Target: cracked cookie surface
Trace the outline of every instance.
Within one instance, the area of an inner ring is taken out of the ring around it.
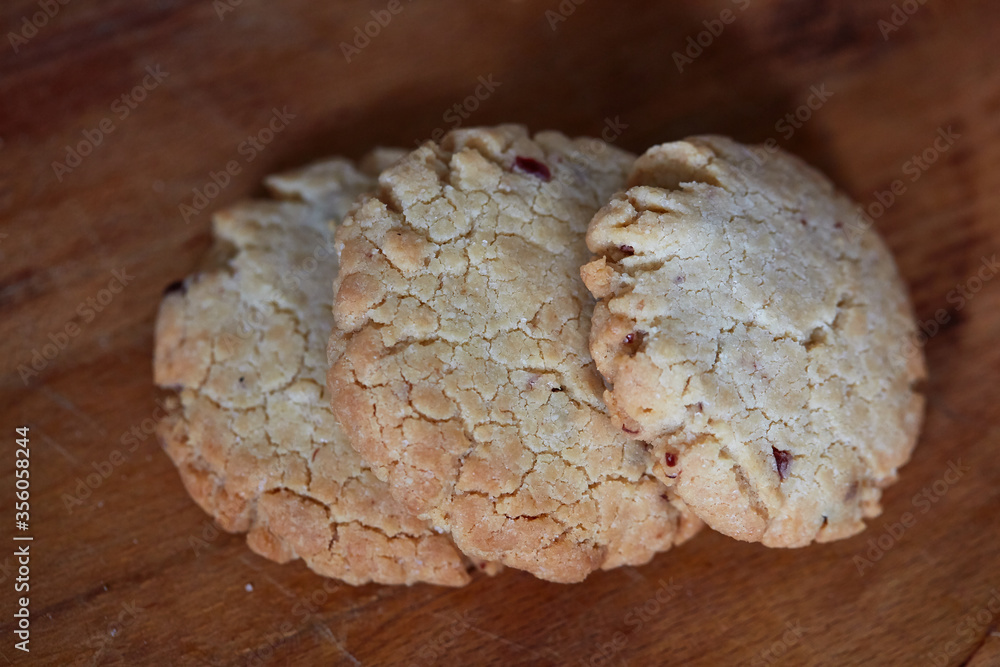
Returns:
[[[579,267],[589,256],[585,243],[586,225],[603,201],[622,186],[634,156],[595,140],[572,140],[552,131],[531,136],[520,126],[455,130],[438,145],[428,142],[381,175],[376,193],[363,199],[337,231],[341,264],[334,309],[338,328],[331,337],[329,383],[335,413],[352,434],[352,442],[405,507],[450,534],[460,548],[476,558],[498,561],[556,582],[579,581],[594,569],[641,563],[693,534],[701,523],[650,474],[644,445],[626,437],[609,419],[601,396],[602,384],[587,350],[592,301],[579,277]]]
[[[447,536],[440,535],[403,508],[353,449],[334,419],[325,390],[326,342],[333,326],[331,284],[338,267],[328,221],[342,218],[355,198],[375,185],[374,175],[403,155],[402,151],[379,150],[367,157],[360,170],[347,160],[332,159],[295,172],[270,177],[266,184],[281,201],[249,201],[216,214],[213,221],[217,243],[208,266],[165,295],[156,325],[154,373],[156,383],[178,392],[168,400],[169,414],[159,425],[159,435],[192,497],[228,532],[248,532],[247,542],[255,552],[282,563],[300,557],[317,573],[360,585],[369,581],[393,584],[424,582],[456,586],[469,582],[468,563]]]
[[[889,252],[874,230],[856,233],[856,206],[818,172],[783,151],[760,160],[748,148],[723,137],[698,137],[652,148],[637,160],[627,186],[591,222],[586,241],[596,256],[580,273],[597,299],[590,344],[595,361],[611,388],[604,394],[612,414],[622,429],[651,444],[655,472],[710,526],[733,537],[782,548],[844,538],[864,529],[863,519],[879,515],[881,491],[909,458],[920,427],[924,402],[915,385],[925,376],[922,352],[910,343],[916,328],[905,289]]]

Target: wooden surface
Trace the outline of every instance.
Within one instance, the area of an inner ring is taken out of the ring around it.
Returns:
[[[1000,122],[999,5],[986,1],[928,2],[885,40],[878,24],[893,14],[891,1],[759,0],[614,3],[588,0],[557,22],[558,2],[401,2],[401,11],[348,63],[339,45],[388,3],[244,0],[220,18],[209,0],[70,2],[15,51],[9,35],[0,46],[0,363],[1,539],[12,543],[15,426],[31,427],[30,655],[15,651],[13,547],[0,550],[0,659],[4,664],[685,665],[936,665],[999,665],[1000,507],[1000,278],[976,282],[983,260],[1000,254]],[[875,223],[895,252],[922,321],[943,320],[925,345],[930,369],[926,426],[913,460],[885,496],[885,514],[855,539],[788,552],[739,543],[709,532],[646,566],[596,574],[579,586],[550,585],[515,571],[462,589],[351,587],[317,577],[300,563],[278,566],[250,553],[242,537],[219,533],[186,494],[169,460],[143,431],[159,414],[150,366],[153,321],[163,288],[192,271],[209,244],[207,210],[186,223],[178,208],[231,160],[242,169],[211,203],[212,209],[259,192],[263,175],[333,153],[357,157],[373,144],[413,145],[450,122],[443,114],[475,92],[480,76],[500,83],[464,123],[512,121],[579,134],[599,134],[609,117],[627,125],[616,142],[632,151],[694,132],[722,132],[746,141],[774,140],[819,166],[866,206],[898,179],[905,190]],[[735,20],[680,73],[671,55],[729,7]],[[107,117],[114,129],[68,174],[53,165]],[[285,107],[295,118],[249,161],[239,145]],[[811,86],[825,86],[833,95],[791,134],[777,122],[808,100]],[[35,377],[17,372],[70,323],[80,328]],[[19,31],[41,9],[33,0],[7,0],[0,10],[4,32]],[[168,74],[124,117],[122,100],[157,65]],[[122,268],[134,278],[98,312],[89,306]],[[935,157],[934,138],[949,127],[960,136]],[[927,149],[936,160],[924,172],[910,160]]]

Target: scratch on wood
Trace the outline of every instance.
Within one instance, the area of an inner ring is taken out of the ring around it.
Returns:
[[[45,433],[39,427],[34,427],[32,432],[40,435],[43,441],[65,457],[75,465],[81,465],[81,461],[73,455],[56,441]]]
[[[480,634],[523,651],[529,653],[536,659],[541,659],[545,656],[535,650],[518,643],[477,627],[470,624],[469,629]]]
[[[330,628],[320,623],[314,623],[313,626],[320,635],[344,654],[352,663],[358,667],[362,667],[362,663],[345,648],[337,639]]]
[[[38,391],[55,403],[73,414],[86,423],[102,436],[108,436],[107,432],[102,426],[81,410],[68,398],[46,386],[42,386]]]

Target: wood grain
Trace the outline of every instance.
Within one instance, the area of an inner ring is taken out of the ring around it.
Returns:
[[[210,0],[111,1],[63,5],[25,44],[0,44],[0,442],[0,507],[13,508],[15,426],[31,428],[31,654],[14,650],[13,556],[0,555],[0,657],[12,664],[675,665],[963,665],[1000,665],[995,637],[1000,581],[1000,389],[1000,282],[982,263],[1000,252],[1000,82],[996,38],[1000,7],[985,0],[924,4],[885,40],[878,24],[894,12],[891,0],[736,0],[616,3],[587,0],[556,20],[559,2],[410,2],[348,63],[339,46],[389,3],[244,0],[220,18]],[[722,132],[746,141],[774,140],[818,165],[867,207],[898,178],[906,188],[875,222],[895,252],[922,321],[941,320],[925,344],[931,373],[926,427],[913,459],[885,497],[885,512],[864,534],[842,542],[786,552],[736,542],[708,532],[644,567],[595,574],[583,584],[561,587],[514,572],[458,590],[348,586],[319,578],[298,563],[280,567],[251,554],[240,536],[220,534],[187,496],[168,458],[143,430],[158,414],[150,366],[153,321],[163,288],[193,270],[209,243],[209,212],[186,222],[177,208],[232,159],[242,170],[211,202],[214,209],[259,192],[263,175],[333,153],[357,157],[373,144],[413,145],[449,122],[443,115],[491,75],[500,85],[463,123],[517,121],[576,134],[599,134],[609,118],[628,125],[616,142],[632,151],[694,132]],[[727,8],[735,18],[682,73],[672,57]],[[239,144],[266,124],[275,107],[296,116],[251,162]],[[67,174],[52,167],[106,118],[114,129]],[[834,94],[790,135],[775,125],[823,84]],[[12,0],[0,9],[4,31],[17,32],[41,10],[35,1]],[[34,377],[18,373],[70,323],[80,328]],[[120,102],[157,64],[169,74],[123,117]],[[135,278],[99,312],[88,305],[122,268]],[[935,136],[949,127],[959,135],[948,149],[934,154]],[[912,157],[927,150],[935,162],[915,171]],[[915,519],[897,540],[891,533],[908,511]],[[141,438],[132,452],[121,440],[134,427]],[[954,485],[944,480],[950,463],[963,466]],[[85,492],[83,488],[113,461],[109,474]],[[13,517],[1,520],[5,541],[13,535]]]

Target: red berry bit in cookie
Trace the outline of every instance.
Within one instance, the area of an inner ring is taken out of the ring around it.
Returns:
[[[787,451],[780,450],[772,446],[772,450],[776,463],[777,471],[782,482],[785,479],[793,456]]]
[[[543,163],[536,159],[522,156],[515,157],[515,169],[524,173],[537,177],[546,182],[551,181],[551,173],[548,167]]]
[[[642,331],[636,331],[626,335],[623,340],[623,344],[628,352],[629,356],[634,356],[639,350],[643,342],[645,335]]]

